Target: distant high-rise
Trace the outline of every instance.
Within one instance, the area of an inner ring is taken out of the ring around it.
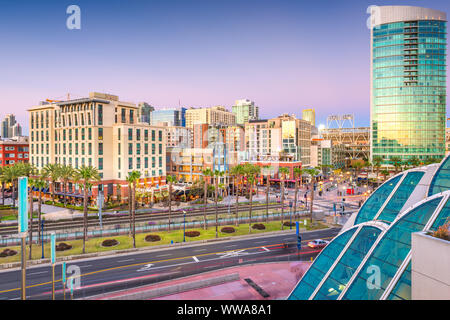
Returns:
[[[138,104],[139,112],[139,117],[141,122],[145,122],[146,123],[151,124],[152,116],[152,112],[155,110],[154,107],[145,102],[142,102]]]
[[[158,125],[177,126],[186,127],[186,108],[163,108],[165,109],[160,109],[152,111],[151,116],[151,125]]]
[[[236,116],[236,124],[244,125],[245,123],[250,121],[251,120],[258,120],[259,118],[259,108],[257,105],[256,107],[254,102],[247,99],[243,99],[239,100],[236,100],[234,106],[232,106],[232,111]]]
[[[7,114],[3,121],[1,123],[1,137],[4,138],[11,138],[19,136],[23,135],[22,134],[22,129],[19,123],[15,120],[15,115],[11,114]]]
[[[193,129],[195,124],[225,125],[236,125],[236,115],[228,110],[222,106],[213,106],[215,107],[199,108],[191,108],[186,111],[186,127]]]
[[[315,109],[303,109],[302,114],[302,119],[310,122],[312,126],[315,126]]]
[[[437,10],[407,6],[383,6],[373,8],[374,27],[371,31],[371,89],[370,103],[371,125],[371,158],[381,156],[386,164],[393,164],[392,157],[400,157],[403,161],[416,156],[420,159],[435,158],[442,158],[445,154],[446,79],[446,13]]]

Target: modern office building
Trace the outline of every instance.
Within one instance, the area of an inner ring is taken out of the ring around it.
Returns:
[[[305,166],[310,166],[311,124],[307,121],[302,119],[298,119],[293,115],[284,114],[279,117],[267,120],[252,120],[245,124],[246,148],[247,156],[246,160],[251,161],[300,161]]]
[[[194,124],[222,125],[236,125],[236,115],[228,110],[222,106],[214,106],[216,107],[202,108],[191,108],[186,111],[186,127],[193,129]]]
[[[1,123],[1,127],[0,128],[1,132],[0,136],[3,138],[10,138],[22,136],[22,128],[15,118],[15,115],[11,114],[7,114],[4,119]]]
[[[382,6],[374,9],[375,24],[371,32],[371,94],[370,99],[371,131],[371,160],[375,156],[383,156],[385,164],[392,164],[391,157],[400,157],[405,160],[415,156],[421,159],[445,157],[446,82],[446,13],[437,10],[407,6]]]
[[[163,127],[150,126],[146,123],[140,122],[138,117],[139,109],[135,104],[119,101],[118,96],[100,93],[92,92],[86,98],[50,103],[43,103],[29,109],[30,137],[30,162],[39,169],[50,163],[57,163],[71,166],[76,169],[85,166],[92,166],[98,168],[102,181],[93,183],[92,194],[95,199],[99,184],[106,194],[114,197],[118,195],[117,185],[121,185],[120,192],[121,199],[126,199],[128,192],[128,184],[125,179],[132,170],[140,170],[142,179],[152,180],[155,185],[165,184],[166,168],[165,158],[166,140]],[[76,183],[70,183],[69,192],[75,192],[80,189]]]
[[[11,165],[22,162],[27,163],[29,162],[29,144],[28,137],[22,136],[9,139],[0,139],[0,167]]]
[[[350,217],[337,236],[321,251],[289,296],[291,300],[411,300],[414,286],[414,274],[423,269],[424,263],[415,264],[412,258],[412,237],[415,232],[434,231],[447,222],[450,216],[450,157],[446,157],[441,163],[412,169],[399,173],[384,183],[368,198],[360,209]],[[423,281],[429,285],[431,280],[423,278],[432,274],[443,276],[444,265],[429,269],[421,275]],[[440,254],[436,249],[437,244],[433,244],[428,251]],[[441,282],[440,290],[448,290],[450,286],[444,287]]]
[[[315,109],[303,109],[302,112],[302,119],[310,122],[312,126],[316,126],[315,117]]]
[[[179,108],[168,108],[160,109],[152,111],[151,118],[151,124],[155,126],[159,126],[163,125],[168,126],[177,126],[186,127],[186,108],[181,107]]]
[[[193,143],[193,139],[192,130],[188,128],[179,126],[164,126],[164,129],[166,137],[166,147],[190,148],[192,148]]]
[[[142,102],[138,104],[138,120],[139,118],[141,122],[151,124],[152,120],[152,112],[155,110],[154,107],[149,104],[145,102]]]
[[[248,99],[242,99],[240,100],[236,100],[234,105],[232,107],[232,111],[236,116],[236,124],[241,125],[243,125],[250,120],[258,120],[259,118],[259,107],[255,105],[256,104],[252,101]]]

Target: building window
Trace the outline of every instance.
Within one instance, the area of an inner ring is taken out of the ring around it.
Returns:
[[[133,145],[134,144],[130,143],[128,145],[128,154],[131,155],[133,154]]]
[[[101,104],[99,104],[98,107],[98,123],[99,125],[103,125],[103,109]]]
[[[146,142],[144,145],[144,151],[147,156],[148,153],[148,145]]]
[[[92,143],[88,143],[88,155],[92,155]]]
[[[120,142],[121,138],[121,128],[118,128],[118,139]]]
[[[126,123],[126,111],[123,107],[121,110],[121,121],[122,123]]]
[[[162,131],[160,131],[158,132],[159,136],[159,141],[162,141]]]
[[[137,160],[137,164],[136,165],[137,169],[140,169],[140,163],[141,165],[140,160],[142,158],[138,157]]]
[[[85,130],[83,127],[81,130],[81,140],[85,140]]]
[[[136,145],[136,149],[137,155],[140,155],[140,145],[141,147],[140,143],[137,143]]]
[[[103,155],[103,143],[99,143],[98,146],[98,151],[99,155]]]
[[[146,130],[148,129],[144,130],[144,137],[145,141],[148,141],[148,130]]]
[[[140,129],[136,129],[136,140],[140,141]]]
[[[132,140],[133,138],[133,129],[129,128],[128,131],[128,140]]]
[[[103,128],[98,128],[98,138],[99,140],[103,140]]]
[[[131,124],[135,123],[134,122],[134,118],[133,120],[134,116],[134,112],[133,110],[129,110],[130,125]]]
[[[152,144],[152,154],[155,154],[156,150],[156,148],[155,144]]]
[[[152,141],[155,141],[155,132],[156,131],[152,130]]]
[[[118,155],[121,155],[121,143],[118,143]]]
[[[91,140],[92,138],[92,128],[88,128],[88,140]]]
[[[103,170],[103,158],[98,158],[98,162],[99,168],[97,169],[102,170]]]
[[[129,169],[131,169],[133,168],[133,158],[130,157],[128,160],[129,164],[128,168],[129,166]]]
[[[159,154],[162,154],[162,144],[159,144]]]
[[[148,169],[148,157],[145,157],[144,160],[145,169]]]
[[[118,168],[120,171],[121,167],[121,159],[119,156],[118,161]]]

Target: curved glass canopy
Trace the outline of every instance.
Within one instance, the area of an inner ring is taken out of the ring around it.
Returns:
[[[434,176],[429,188],[428,195],[429,196],[445,191],[450,189],[450,157],[447,157],[441,164]]]

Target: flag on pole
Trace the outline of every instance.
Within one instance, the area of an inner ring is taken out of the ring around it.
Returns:
[[[55,250],[56,242],[56,235],[57,234],[53,233],[51,235],[51,263],[54,264],[55,264],[56,258]]]

